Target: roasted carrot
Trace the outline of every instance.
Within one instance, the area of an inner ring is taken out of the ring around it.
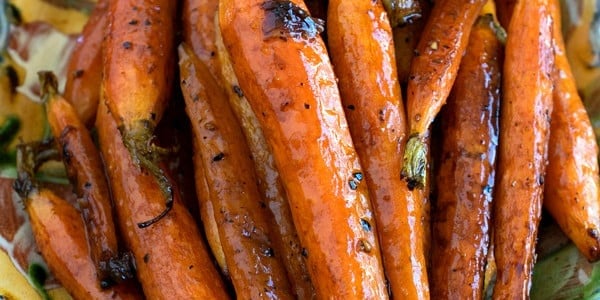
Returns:
[[[75,188],[85,226],[89,249],[92,259],[95,263],[101,286],[107,286],[134,277],[134,270],[129,256],[120,257],[113,216],[111,200],[100,155],[94,144],[88,131],[85,126],[80,120],[73,106],[57,93],[57,78],[50,72],[39,72],[41,93],[45,103],[48,122],[59,149],[69,177]]]
[[[184,42],[190,46],[198,57],[209,69],[213,75],[218,73],[221,70],[218,64],[217,51],[215,43],[215,18],[218,8],[219,0],[183,0],[182,24],[183,38]]]
[[[481,299],[483,294],[484,276],[490,237],[492,197],[493,193],[499,128],[498,120],[500,100],[502,57],[502,46],[497,36],[492,13],[479,16],[472,29],[465,55],[461,62],[453,88],[446,104],[441,113],[443,143],[440,164],[436,176],[437,195],[432,219],[433,235],[431,259],[431,294],[433,299]]]
[[[184,44],[179,49],[181,85],[186,103],[186,110],[191,120],[194,134],[198,147],[195,154],[202,157],[203,168],[213,206],[222,248],[224,252],[228,268],[237,297],[242,299],[277,298],[287,298],[291,295],[285,269],[272,246],[267,220],[269,211],[264,204],[257,187],[254,168],[245,139],[238,123],[226,100],[226,96],[206,66],[195,56],[190,48]]]
[[[107,12],[108,0],[102,0],[97,3],[81,33],[75,45],[67,66],[67,73],[64,95],[65,99],[71,103],[76,110],[83,123],[87,125],[93,125],[97,110],[100,92],[100,85],[98,84],[102,79],[102,41],[104,37],[105,29],[107,21]]]
[[[19,175],[14,184],[14,188],[23,200],[25,209],[28,214],[33,233],[38,247],[51,272],[60,282],[65,289],[76,299],[141,299],[141,293],[133,282],[129,282],[108,288],[102,288],[98,283],[100,279],[96,272],[96,264],[89,254],[83,220],[78,212],[67,200],[63,199],[47,188],[38,186],[33,180],[34,172],[41,153],[37,153],[40,145],[31,145],[23,144],[18,147],[18,161]]]
[[[314,298],[314,288],[310,279],[297,232],[293,222],[288,200],[279,172],[276,168],[272,152],[267,143],[259,122],[243,92],[239,86],[239,82],[234,72],[230,58],[223,43],[219,28],[216,27],[217,35],[216,42],[221,70],[221,86],[225,88],[231,108],[239,121],[247,141],[250,152],[254,161],[259,190],[272,215],[268,221],[269,227],[273,229],[273,246],[284,262],[293,292],[300,299]]]
[[[178,192],[174,190],[175,199],[172,210],[162,220],[147,228],[139,228],[138,223],[154,216],[163,209],[163,194],[153,176],[140,170],[133,162],[120,136],[116,121],[110,113],[106,105],[100,105],[96,121],[101,151],[106,165],[110,186],[113,193],[118,222],[126,245],[133,252],[137,269],[137,274],[147,299],[187,299],[194,297],[201,299],[228,299],[227,292],[218,272],[213,264],[194,220],[178,199]]]
[[[552,31],[552,22],[547,0],[517,1],[508,29],[504,62],[499,146],[498,151],[497,185],[494,195],[494,216],[495,248],[494,252],[497,268],[497,278],[494,290],[494,299],[523,299],[528,297],[532,270],[535,259],[535,248],[542,201],[552,107],[552,84],[551,77],[553,66]]]
[[[143,228],[155,222],[170,210],[173,200],[173,192],[169,181],[163,171],[158,165],[161,150],[152,143],[154,131],[168,104],[173,83],[175,50],[174,39],[175,31],[174,24],[177,8],[177,1],[165,0],[126,0],[126,1],[109,1],[107,34],[104,41],[103,92],[105,96],[105,102],[114,116],[126,147],[129,151],[135,165],[143,167],[156,178],[166,199],[166,207],[161,214],[139,224]]]
[[[560,13],[558,1],[551,0],[549,5],[553,20],[553,42],[555,62],[552,78],[554,83],[553,100],[554,108],[552,112],[547,172],[545,184],[543,205],[555,219],[561,228],[571,239],[586,258],[591,261],[597,261],[600,257],[600,205],[599,200],[598,149],[592,125],[578,93],[577,88],[566,54],[560,26]]]
[[[287,192],[293,218],[307,259],[308,267],[318,297],[387,298],[378,242],[375,233],[376,228],[363,174],[349,132],[340,99],[335,77],[323,43],[318,34],[323,25],[309,16],[302,1],[228,1],[220,1],[219,10],[220,26],[224,43],[228,51],[241,87],[260,123]]]
[[[383,4],[387,12],[391,26],[394,27],[399,26],[403,26],[412,23],[416,19],[421,18],[421,1],[417,0],[382,0]]]
[[[427,180],[428,156],[429,149],[427,142],[429,135],[429,127],[448,97],[457,73],[460,62],[466,48],[471,28],[486,0],[441,0],[434,5],[417,47],[416,54],[412,59],[407,91],[407,112],[410,136],[404,152],[402,174],[411,189],[416,187],[421,188],[425,186]]]
[[[328,39],[330,53],[336,74],[339,79],[340,92],[351,135],[365,173],[366,182],[374,209],[374,213],[382,253],[384,269],[394,298],[401,299],[429,299],[429,291],[425,252],[423,247],[424,231],[420,222],[412,222],[413,217],[420,221],[423,203],[418,195],[420,191],[411,192],[398,176],[401,170],[403,151],[407,136],[406,117],[396,70],[392,30],[382,3],[368,0],[352,1],[330,0],[328,14]]]

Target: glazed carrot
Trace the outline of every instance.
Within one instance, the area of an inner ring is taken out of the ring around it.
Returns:
[[[267,143],[259,122],[243,92],[239,86],[239,82],[233,70],[230,58],[223,43],[218,26],[216,42],[219,61],[221,68],[221,87],[230,87],[225,89],[231,108],[239,121],[247,141],[250,152],[254,161],[259,190],[272,215],[268,221],[273,234],[273,247],[283,260],[293,292],[298,298],[303,299],[313,298],[315,292],[309,275],[296,229],[293,222],[288,200],[279,172],[276,168],[272,152]]]
[[[126,246],[133,252],[137,268],[137,274],[147,299],[187,299],[194,297],[201,299],[227,299],[228,295],[218,272],[213,264],[194,220],[179,200],[177,190],[174,191],[175,199],[172,210],[162,220],[147,228],[139,228],[136,224],[154,216],[163,209],[163,194],[153,177],[136,167],[122,141],[115,121],[105,105],[100,105],[96,121],[101,149],[114,198],[117,217]]]
[[[415,20],[421,18],[421,4],[419,0],[382,0],[383,4],[386,10],[389,17],[389,21],[392,27],[403,26],[411,23]]]
[[[183,38],[184,42],[190,46],[198,57],[209,69],[213,75],[218,73],[220,69],[218,64],[217,51],[215,43],[215,17],[217,13],[219,0],[183,0],[182,24]]]
[[[549,211],[561,228],[571,239],[588,260],[597,261],[600,257],[600,217],[598,161],[598,149],[592,125],[578,93],[575,81],[566,54],[561,32],[559,4],[556,0],[551,0],[549,5],[553,20],[553,43],[555,58],[555,65],[552,77],[554,84],[553,100],[554,108],[552,113],[547,173],[545,179],[544,201],[543,205]]]
[[[404,158],[402,174],[411,189],[415,187],[423,188],[427,180],[428,151],[427,141],[429,134],[429,127],[445,102],[449,94],[456,76],[460,62],[466,48],[471,28],[486,0],[441,0],[435,4],[428,19],[412,61],[407,90],[407,112],[410,136],[407,142]]]
[[[309,16],[302,1],[228,1],[220,1],[219,10],[220,26],[224,43],[230,55],[241,88],[258,118],[287,192],[293,218],[307,259],[308,267],[318,298],[387,298],[378,242],[375,233],[376,228],[363,174],[349,132],[340,99],[335,77],[322,41],[317,34],[323,26]]]
[[[423,30],[431,11],[431,3],[427,0],[418,0],[420,10],[419,17],[415,16],[411,18],[411,22],[401,26],[393,27],[393,33],[395,52],[397,70],[398,74],[398,78],[403,87],[405,87],[408,81],[410,70],[410,65]]]
[[[58,94],[57,87],[57,78],[50,72],[39,72],[41,91],[46,107],[47,119],[67,170],[67,174],[74,185],[75,191],[79,198],[79,203],[85,226],[91,256],[96,266],[101,286],[107,286],[134,277],[134,270],[127,256],[120,258],[112,210],[112,204],[101,158],[84,124],[80,121],[76,111],[71,104]]]
[[[494,206],[495,256],[497,268],[497,278],[494,290],[494,299],[523,299],[528,297],[531,280],[531,273],[535,258],[535,246],[541,209],[552,106],[552,87],[551,76],[553,64],[552,33],[552,21],[546,0],[517,1],[508,29],[503,74],[503,97],[501,107],[501,128],[498,151],[498,177],[494,198],[495,202]]]
[[[207,67],[194,55],[188,46],[182,45],[179,49],[181,84],[186,105],[186,110],[191,121],[194,134],[198,147],[195,154],[201,156],[206,179],[213,205],[222,247],[224,252],[228,268],[237,296],[242,299],[278,298],[287,298],[291,295],[285,270],[279,258],[275,256],[267,224],[268,212],[258,191],[253,163],[241,129],[226,100],[226,96],[211,75]]]
[[[491,211],[499,128],[498,119],[500,100],[502,57],[502,46],[496,35],[493,15],[485,14],[480,16],[473,27],[465,55],[462,60],[452,91],[441,114],[443,147],[435,185],[439,187],[433,217],[433,237],[431,261],[431,289],[432,299],[482,299],[485,268],[490,238],[489,234]]]
[[[397,75],[393,44],[392,30],[382,3],[368,0],[352,1],[330,0],[328,14],[328,39],[330,53],[339,84],[340,92],[351,135],[365,173],[366,182],[374,209],[374,213],[382,253],[384,269],[394,298],[401,299],[429,299],[429,291],[425,252],[423,247],[424,231],[420,222],[412,222],[413,219],[421,220],[422,205],[421,198],[417,195],[420,191],[411,192],[398,176],[401,170],[402,156],[407,136],[406,118]]]
[[[93,125],[96,114],[100,92],[100,84],[102,77],[102,41],[104,37],[107,18],[107,13],[108,0],[102,0],[97,3],[81,33],[77,41],[70,58],[67,67],[67,73],[64,95],[65,99],[72,104],[83,123],[87,125]]]
[[[36,183],[32,181],[35,166],[37,146],[31,145],[19,145],[18,150],[18,159],[19,177],[14,184],[14,188],[19,194],[23,200],[25,209],[28,214],[34,237],[40,251],[52,273],[75,299],[141,299],[141,293],[132,281],[108,288],[102,288],[98,283],[100,278],[96,276],[96,265],[89,254],[84,224],[79,212],[66,200],[59,197],[48,188],[38,187]]]
[[[109,1],[108,26],[104,44],[103,92],[105,96],[105,101],[114,116],[125,144],[136,166],[142,166],[156,178],[166,199],[166,209],[158,216],[139,224],[143,227],[151,225],[170,210],[173,199],[173,194],[170,183],[158,163],[160,150],[151,143],[156,125],[160,120],[169,101],[174,75],[174,23],[178,2],[169,0],[126,0],[124,1]]]

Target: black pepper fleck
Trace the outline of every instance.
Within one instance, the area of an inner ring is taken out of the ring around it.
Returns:
[[[131,49],[132,45],[132,43],[128,41],[126,41],[122,43],[123,48],[126,49]]]
[[[215,162],[220,161],[224,159],[225,155],[222,151],[221,153],[220,153],[213,157],[212,161]]]

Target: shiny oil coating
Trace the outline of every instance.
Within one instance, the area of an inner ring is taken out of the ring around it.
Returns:
[[[449,94],[456,76],[460,62],[466,48],[471,28],[479,12],[485,3],[485,0],[441,0],[435,2],[412,61],[407,90],[407,114],[410,134],[426,135],[430,125],[446,100]]]
[[[107,32],[104,44],[104,73],[103,78],[106,102],[119,125],[124,125],[127,130],[140,120],[148,121],[155,126],[161,118],[169,100],[173,78],[173,65],[176,54],[174,50],[174,37],[175,31],[174,24],[177,5],[177,1],[165,0],[122,0],[109,2],[109,14]]]
[[[90,253],[98,269],[100,279],[105,280],[109,275],[105,270],[101,270],[99,266],[109,267],[109,259],[118,257],[118,246],[110,196],[103,165],[100,155],[94,144],[88,131],[78,118],[76,110],[65,99],[55,93],[47,101],[46,111],[51,130],[66,166],[68,176],[75,185],[75,190],[79,198],[79,203],[89,241]]]
[[[494,252],[497,268],[497,278],[494,290],[494,299],[523,299],[528,297],[532,270],[535,259],[535,245],[540,215],[549,136],[550,118],[552,111],[552,84],[550,76],[553,64],[552,35],[552,23],[546,0],[517,1],[507,34],[503,80],[503,96],[501,108],[501,130],[498,151],[498,178],[495,192],[494,217]]]
[[[438,170],[436,184],[439,188],[433,218],[431,265],[432,265],[430,278],[432,299],[481,299],[484,285],[484,274],[490,238],[492,195],[495,176],[496,148],[498,144],[498,119],[500,100],[502,46],[495,35],[493,16],[489,14],[480,17],[472,29],[466,53],[462,60],[453,89],[441,114],[442,120],[442,143],[441,163]]]
[[[108,0],[102,0],[97,2],[94,9],[82,31],[73,50],[67,66],[67,75],[64,96],[75,108],[80,118],[84,124],[92,125],[96,115],[99,98],[99,83],[102,78],[102,42],[104,37],[107,20],[107,12]]]
[[[554,24],[553,30],[555,61],[555,67],[552,75],[554,86],[553,99],[554,107],[552,117],[547,171],[544,198],[544,206],[552,215],[562,229],[571,239],[586,258],[591,261],[597,261],[600,257],[600,215],[598,161],[598,147],[590,120],[577,91],[576,84],[566,54],[560,27],[560,14],[558,0],[549,0]]]
[[[393,32],[397,70],[398,74],[398,78],[401,84],[406,84],[409,78],[411,62],[421,35],[431,10],[431,4],[429,0],[419,0],[420,13],[421,17],[415,18],[409,23],[405,24],[402,26],[393,27]]]
[[[406,119],[397,74],[391,27],[381,2],[368,0],[347,1],[339,0],[329,0],[327,31],[330,53],[339,84],[342,101],[354,143],[365,171],[365,177],[375,212],[376,226],[372,223],[372,229],[378,231],[382,252],[384,268],[394,299],[429,299],[429,291],[425,256],[423,244],[424,230],[421,222],[414,222],[421,219],[423,201],[420,190],[411,192],[400,178],[403,149],[407,137]]]
[[[223,43],[219,28],[217,28],[216,44],[217,48],[218,63],[221,67],[221,86],[225,88],[229,103],[241,126],[247,141],[250,152],[254,161],[259,190],[272,215],[267,221],[272,231],[274,249],[278,252],[284,263],[293,293],[300,299],[309,299],[315,297],[315,291],[308,272],[305,259],[302,255],[302,250],[296,229],[294,225],[287,197],[279,172],[276,168],[272,152],[267,143],[258,119],[252,110],[243,92],[239,86],[239,82],[234,72],[229,55]]]
[[[190,48],[182,46],[179,50],[181,81],[181,86],[186,104],[186,111],[191,121],[195,139],[199,141],[196,154],[202,157],[203,168],[214,208],[213,211],[231,279],[239,299],[291,299],[291,295],[285,269],[272,246],[267,220],[269,211],[265,206],[261,206],[262,199],[257,188],[254,167],[249,151],[240,127],[227,101],[226,96],[211,75],[207,67],[195,57]]]
[[[188,299],[193,296],[202,299],[227,299],[228,295],[219,274],[214,266],[198,230],[194,220],[180,201],[177,190],[174,191],[175,199],[172,209],[166,216],[147,228],[140,229],[136,224],[157,216],[164,208],[164,197],[154,178],[150,175],[139,170],[133,163],[120,137],[116,122],[110,114],[106,105],[100,105],[96,121],[101,149],[114,198],[117,215],[122,235],[127,246],[134,254],[138,276],[147,299]]]
[[[293,217],[308,263],[308,268],[319,298],[338,297],[342,299],[358,298],[362,299],[387,298],[378,244],[374,231],[364,230],[360,220],[365,219],[372,223],[373,219],[365,183],[356,178],[362,178],[362,171],[350,137],[340,100],[334,75],[323,44],[320,38],[292,38],[266,37],[262,28],[265,15],[262,0],[244,1],[228,1],[220,1],[219,14],[223,40],[229,52],[241,86],[261,124],[288,194]]]
[[[47,189],[31,192],[26,201],[26,209],[29,216],[32,229],[36,242],[53,275],[59,280],[64,288],[76,299],[142,299],[141,294],[133,284],[121,284],[108,289],[101,289],[93,260],[89,255],[83,221],[78,211],[68,202]]]

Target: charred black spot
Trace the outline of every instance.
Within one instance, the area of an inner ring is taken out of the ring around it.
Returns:
[[[352,111],[355,110],[355,106],[351,104],[349,105],[347,105],[347,109],[352,110]]]
[[[131,20],[127,23],[130,25],[136,25],[140,22],[138,20],[134,19]]]
[[[306,258],[307,256],[308,258],[308,252],[306,248],[302,248],[301,253],[302,256]]]
[[[218,154],[212,158],[213,163],[214,162],[217,162],[223,160],[225,158],[225,154],[222,152]]]
[[[147,252],[143,257],[143,259],[144,263],[148,263],[149,261],[149,255]]]
[[[304,103],[304,108],[306,109],[310,109],[310,104],[306,103]]]
[[[132,45],[132,43],[128,41],[126,41],[122,43],[123,48],[126,49],[131,49]]]
[[[242,90],[238,85],[234,85],[233,88],[234,93],[239,97],[244,97],[244,94]]]

